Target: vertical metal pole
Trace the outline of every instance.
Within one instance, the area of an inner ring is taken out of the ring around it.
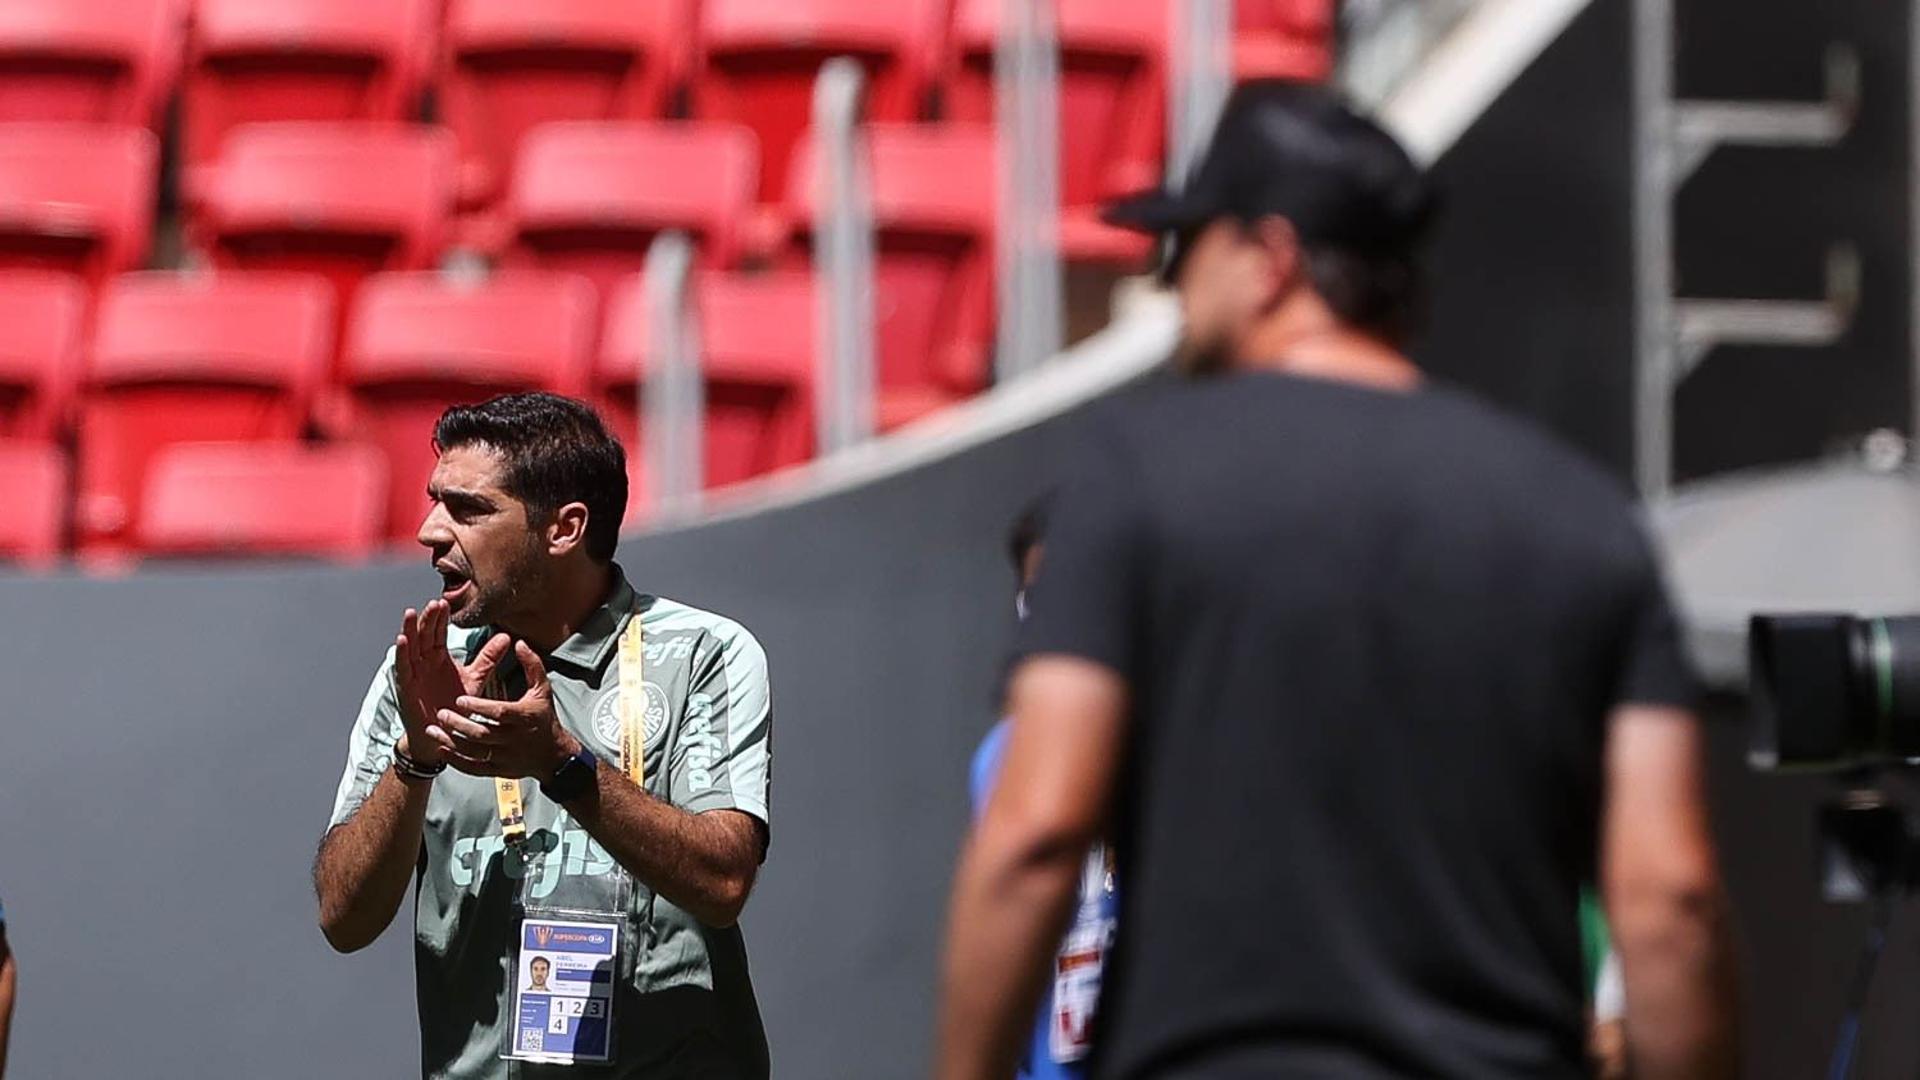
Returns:
[[[872,437],[876,427],[877,368],[875,360],[874,241],[867,173],[868,155],[859,120],[864,83],[864,70],[852,58],[838,57],[824,65],[816,82],[813,105],[819,211],[814,231],[816,294],[820,310],[816,399],[819,444],[822,454],[845,449]]]
[[[1672,205],[1675,149],[1673,115],[1674,15],[1671,0],[1633,0],[1633,150],[1635,174],[1633,196],[1635,287],[1635,445],[1636,474],[1642,498],[1652,501],[1664,497],[1670,489],[1672,471],[1673,415],[1677,344],[1673,320],[1674,274]]]
[[[1233,20],[1230,0],[1169,0],[1169,25],[1177,47],[1170,51],[1179,67],[1168,75],[1173,97],[1168,110],[1168,179],[1171,184],[1184,185],[1191,169],[1204,152],[1232,84],[1232,46]]]
[[[658,236],[649,247],[644,273],[649,334],[648,354],[639,380],[643,434],[655,502],[669,517],[695,510],[703,489],[704,382],[702,373],[698,320],[690,289],[695,249],[686,234],[671,231]]]
[[[1054,5],[1026,0],[1001,0],[1000,35],[996,43],[995,64],[998,227],[997,242],[998,292],[996,374],[1001,381],[1035,367],[1059,351],[1063,342],[1063,288],[1058,244],[1059,164],[1059,64]]]
[[[1910,414],[1908,430],[1911,457],[1920,456],[1920,0],[1915,0],[1909,7],[1909,172],[1910,282],[1911,298],[1909,318],[1910,379]]]

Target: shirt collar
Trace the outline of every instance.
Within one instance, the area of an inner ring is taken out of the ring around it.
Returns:
[[[650,606],[652,598],[638,596],[618,564],[612,564],[613,586],[606,600],[565,640],[552,651],[551,658],[579,669],[598,672],[614,653],[619,639],[637,607]]]

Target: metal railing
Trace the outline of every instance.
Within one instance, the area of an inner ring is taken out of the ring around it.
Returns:
[[[636,446],[644,448],[656,516],[670,518],[696,513],[704,486],[703,435],[705,393],[699,315],[693,296],[694,247],[687,236],[679,231],[660,234],[650,245],[643,271],[649,340],[644,370],[636,381],[640,398],[636,412],[642,429]]]
[[[1059,55],[1052,5],[1025,0],[1002,0],[1002,32],[996,44],[995,67],[998,226],[996,239],[997,301],[996,375],[1001,381],[1033,369],[1058,353],[1062,347],[1064,294],[1059,246]]]
[[[819,210],[814,227],[818,348],[816,400],[819,453],[824,454],[846,449],[871,438],[876,429],[877,368],[875,355],[874,241],[866,143],[859,119],[866,75],[857,61],[842,56],[825,64],[816,82],[813,107]]]
[[[1231,0],[1169,0],[1169,19],[1178,60],[1175,77],[1169,80],[1167,159],[1165,174],[1171,184],[1185,184],[1194,165],[1204,152],[1233,82],[1233,13]]]

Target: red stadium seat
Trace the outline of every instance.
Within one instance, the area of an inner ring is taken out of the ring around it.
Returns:
[[[848,55],[862,62],[867,71],[866,116],[876,120],[916,120],[935,75],[940,33],[950,0],[704,0],[694,90],[696,115],[749,124],[760,138],[762,162],[760,201],[778,203],[794,147],[811,122],[813,88],[818,69],[829,58]]]
[[[319,556],[347,560],[361,560],[378,550],[386,501],[386,464],[377,449],[349,444],[317,446],[294,442],[175,444],[156,453],[147,477],[136,535],[136,548],[149,555],[188,556],[232,555]]]
[[[0,517],[0,559],[15,561],[31,567],[43,568],[52,563],[61,551],[68,500],[68,466],[62,453],[52,444],[29,441],[0,441],[0,501],[7,509]]]
[[[810,274],[796,271],[761,274],[709,273],[696,278],[694,287],[700,318],[706,405],[704,448],[706,487],[720,486],[810,459],[813,452],[812,411],[814,291]],[[645,457],[639,414],[640,385],[654,353],[644,279],[636,276],[621,284],[610,299],[606,339],[594,376],[593,399],[634,458]]]
[[[48,440],[63,431],[68,420],[73,388],[77,374],[87,306],[86,286],[73,276],[44,271],[0,271],[0,437]]]
[[[124,542],[139,513],[139,497],[150,460],[161,447],[183,441],[292,439],[302,435],[331,350],[333,318],[331,291],[323,280],[304,275],[231,272],[202,276],[153,272],[122,276],[109,284],[101,295],[96,341],[82,381],[78,409],[79,491],[75,522],[83,546],[109,550]]]
[[[345,402],[328,418],[329,429],[384,451],[391,479],[384,526],[395,539],[413,538],[426,509],[425,488],[435,460],[430,435],[441,413],[451,405],[481,401],[501,393],[534,390],[582,394],[588,373],[596,307],[592,286],[571,274],[511,270],[480,283],[461,285],[432,274],[382,274],[368,281],[351,326],[342,368]]]
[[[502,194],[522,139],[533,127],[549,121],[646,119],[666,115],[674,87],[684,77],[691,25],[686,0],[451,0],[447,13],[445,74],[440,89],[441,116],[459,139],[461,151],[460,191],[464,205],[490,204]]]
[[[156,127],[179,69],[185,28],[185,0],[16,0],[0,4],[0,122],[34,121],[101,122]]]
[[[334,283],[344,318],[360,281],[373,271],[427,269],[440,252],[446,227],[455,154],[451,137],[443,130],[390,124],[256,124],[235,131],[228,141],[208,189],[208,197],[194,232],[218,267],[295,270],[324,274]]]
[[[680,229],[693,234],[710,264],[729,265],[737,261],[756,186],[757,153],[752,132],[743,126],[717,123],[634,121],[549,124],[529,135],[520,158],[506,209],[513,238],[508,263],[568,270],[588,276],[604,292],[620,279],[642,269],[649,243],[661,230]]]
[[[1061,248],[1070,260],[1130,264],[1140,261],[1150,248],[1150,240],[1099,223],[1098,207],[1112,196],[1150,187],[1160,182],[1165,141],[1165,55],[1169,42],[1167,0],[1056,0],[1057,31],[1060,44],[1060,189],[1062,205]],[[994,114],[993,59],[1001,24],[1002,0],[959,0],[949,101],[951,115],[962,120],[990,122]]]
[[[78,273],[96,283],[109,274],[136,267],[145,257],[152,219],[158,155],[158,142],[151,133],[138,127],[85,124],[0,124],[0,268],[36,267]]]
[[[877,254],[875,277],[880,424],[889,429],[982,389],[987,382],[993,332],[995,136],[990,126],[969,124],[931,125],[877,124],[868,127]],[[792,213],[805,235],[816,214],[813,146],[803,143],[792,174]]]
[[[1333,63],[1335,0],[1235,0],[1234,73],[1239,80],[1268,77],[1320,82],[1331,75]]]
[[[433,55],[432,30],[440,12],[440,0],[198,0],[183,99],[185,157],[191,170],[222,154],[225,135],[237,125],[262,121],[411,119]],[[200,185],[189,172],[189,190],[197,195]]]

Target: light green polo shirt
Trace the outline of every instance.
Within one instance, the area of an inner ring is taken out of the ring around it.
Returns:
[[[530,860],[504,850],[492,781],[447,770],[434,782],[416,879],[415,957],[423,1073],[428,1078],[762,1078],[768,1075],[767,1050],[739,928],[709,928],[633,879],[625,905],[627,932],[615,1002],[614,1065],[541,1066],[500,1060],[503,1031],[511,1023],[510,980],[516,918],[519,907],[608,910],[619,908],[617,865],[605,849],[531,781],[523,782]],[[606,603],[545,660],[560,722],[609,764],[619,762],[619,638],[634,610],[641,610],[647,696],[644,751],[649,791],[692,813],[733,808],[769,822],[771,708],[765,654],[753,636],[735,621],[666,599],[636,594],[616,567],[616,583]],[[398,714],[390,648],[360,708],[331,817],[333,826],[350,819],[391,763],[393,746],[404,730]],[[450,628],[448,643],[456,658],[468,659],[495,631]],[[505,691],[512,698],[524,693],[525,679],[509,656]]]

